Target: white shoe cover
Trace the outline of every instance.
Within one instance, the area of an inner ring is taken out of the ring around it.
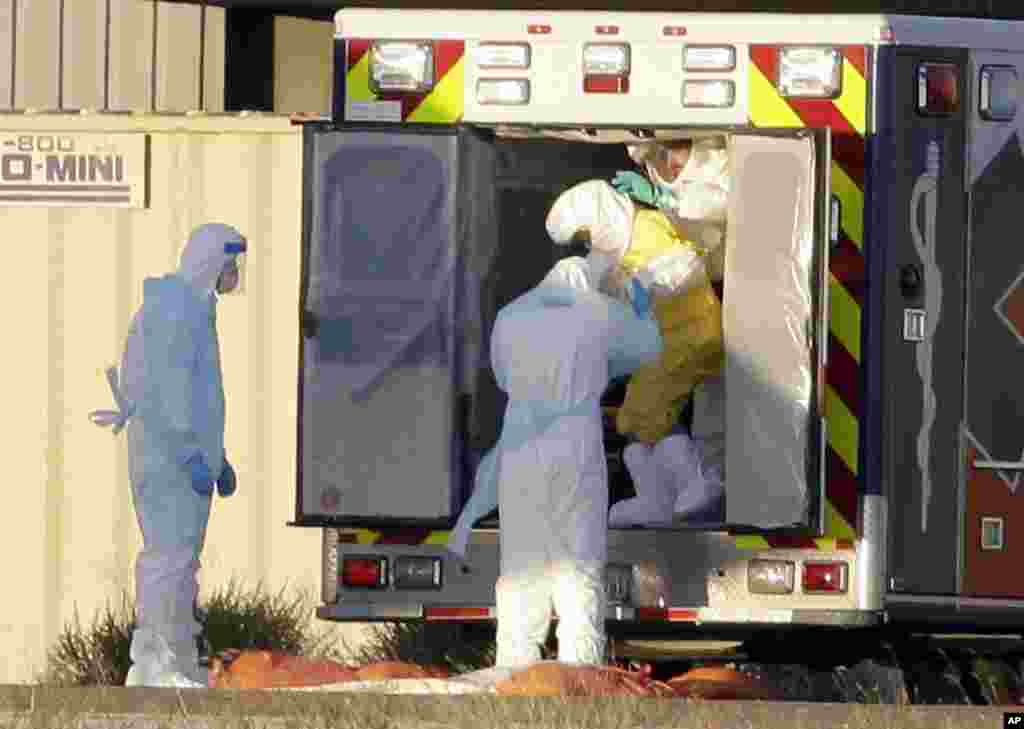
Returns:
[[[704,474],[697,480],[692,481],[686,488],[680,491],[675,507],[675,512],[677,517],[685,518],[690,515],[697,514],[715,505],[722,497],[724,493],[724,487],[716,469],[710,469],[708,473]]]
[[[671,522],[676,491],[664,479],[657,466],[651,447],[641,443],[635,443],[628,446],[623,453],[623,459],[634,484],[637,496],[617,503],[611,507],[609,515],[609,526],[618,527],[637,525],[646,525]]]
[[[147,685],[151,687],[192,688],[209,688],[206,684],[200,683],[188,677],[184,673],[177,671],[165,671],[153,677],[152,681]]]

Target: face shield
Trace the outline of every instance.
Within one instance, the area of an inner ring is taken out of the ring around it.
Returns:
[[[220,295],[245,293],[245,256],[247,248],[246,240],[227,242],[224,247],[224,252],[228,257],[227,261],[218,278],[216,290]]]

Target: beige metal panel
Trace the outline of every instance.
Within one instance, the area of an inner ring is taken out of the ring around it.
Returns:
[[[204,594],[235,576],[250,584],[260,579],[272,592],[287,586],[316,589],[319,578],[319,531],[286,527],[294,507],[298,287],[301,192],[300,131],[281,118],[0,115],[0,132],[122,131],[151,130],[151,204],[144,210],[3,208],[5,239],[17,242],[19,271],[2,290],[0,305],[18,313],[7,325],[19,354],[8,358],[9,404],[18,421],[9,431],[7,479],[19,487],[8,490],[6,508],[17,516],[0,535],[2,553],[17,556],[19,599],[0,606],[0,684],[31,681],[62,627],[77,611],[85,622],[132,584],[132,567],[140,542],[129,493],[125,438],[91,425],[88,411],[113,406],[102,370],[119,357],[129,320],[141,302],[142,278],[174,269],[188,230],[203,221],[220,220],[237,225],[252,241],[246,293],[218,305],[228,410],[227,449],[239,472],[240,491],[229,500],[215,499],[201,576]]]
[[[274,110],[280,112],[302,112],[327,113],[331,112],[334,26],[332,22],[280,16],[274,20]]]
[[[203,83],[203,109],[210,112],[220,112],[224,111],[225,89],[225,76],[226,12],[224,8],[207,6],[205,12]]]
[[[75,0],[64,3],[63,36],[63,83],[62,106],[66,109],[103,109],[105,100],[107,46],[107,9],[105,0]]]
[[[59,82],[60,56],[60,30],[61,0],[31,0],[31,2],[17,2],[15,77],[15,108],[58,109],[59,105],[60,86]]]
[[[50,358],[49,343],[49,253],[46,246],[38,244],[47,234],[47,210],[35,209],[4,216],[5,239],[18,241],[17,271],[0,290],[0,305],[13,314],[5,317],[8,333],[21,355],[7,358],[4,366],[5,378],[11,384],[6,395],[8,407],[18,414],[17,427],[4,429],[9,439],[5,449],[9,469],[8,483],[20,485],[6,490],[5,506],[13,517],[0,533],[0,548],[6,556],[3,564],[13,566],[7,577],[18,590],[18,600],[5,600],[0,608],[0,682],[10,683],[31,678],[33,665],[47,644],[48,636],[45,630],[45,599],[53,590],[47,582],[45,529],[47,509],[50,401],[47,362]]]
[[[157,7],[156,38],[156,111],[183,111],[199,109],[201,34],[201,8],[197,5],[168,2],[160,2]]]
[[[153,102],[153,49],[155,14],[155,3],[151,0],[110,0],[110,42],[108,88],[109,108],[116,110],[151,110]]]
[[[14,25],[15,17],[14,0],[0,0],[0,109],[10,109],[13,104],[13,83],[14,61],[13,57],[15,33]]]

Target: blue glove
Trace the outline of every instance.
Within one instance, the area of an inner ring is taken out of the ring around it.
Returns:
[[[191,480],[191,485],[194,492],[201,496],[208,496],[212,494],[213,490],[213,483],[214,479],[211,471],[205,460],[200,452],[195,452],[184,464],[189,473]]]
[[[218,478],[216,483],[218,494],[224,498],[230,497],[237,490],[237,476],[232,466],[225,457],[223,470]]]
[[[638,318],[644,319],[649,318],[651,305],[650,293],[641,285],[637,278],[633,277],[631,280],[631,299],[634,311]]]

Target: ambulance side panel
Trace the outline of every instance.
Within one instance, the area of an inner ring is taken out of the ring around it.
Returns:
[[[959,428],[963,399],[965,253],[967,205],[964,181],[967,51],[934,48],[884,47],[879,49],[876,102],[877,132],[872,148],[873,212],[872,239],[868,255],[869,328],[874,328],[869,397],[878,411],[879,440],[868,438],[866,460],[879,464],[879,486],[887,498],[889,518],[888,585],[890,592],[917,595],[951,595],[957,592],[957,536],[959,532]],[[925,64],[949,64],[958,74],[958,106],[951,114],[935,115],[918,111],[919,74]]]
[[[968,263],[966,345],[966,401],[961,464],[964,472],[961,593],[972,598],[1024,599],[1024,572],[1019,568],[1024,557],[1024,508],[1020,491],[1024,477],[1024,252],[1021,242],[1021,216],[1024,209],[1024,149],[1022,145],[1024,110],[1018,109],[1013,119],[988,119],[982,109],[982,72],[998,68],[1000,73],[1016,72],[1016,95],[1019,105],[1024,77],[1024,53],[980,52],[972,53],[969,81],[971,87],[968,129],[969,140],[970,228]]]

